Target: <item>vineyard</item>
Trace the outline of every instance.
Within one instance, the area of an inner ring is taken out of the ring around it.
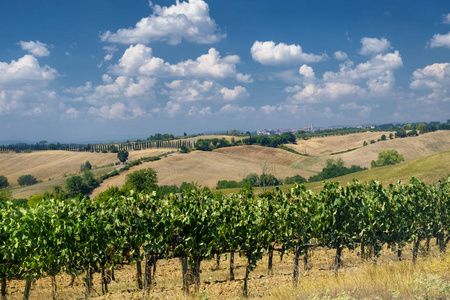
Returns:
[[[277,190],[258,197],[249,190],[227,196],[216,196],[207,190],[197,189],[159,199],[155,193],[143,195],[131,192],[127,197],[112,197],[108,201],[92,200],[81,197],[67,200],[47,199],[32,209],[15,208],[9,203],[0,203],[0,276],[2,280],[2,299],[7,299],[7,282],[19,279],[25,281],[24,299],[28,299],[33,281],[42,277],[51,277],[53,299],[59,298],[56,276],[65,273],[74,277],[83,277],[85,289],[84,297],[89,298],[92,293],[92,279],[94,274],[101,274],[103,294],[108,294],[108,286],[115,275],[115,270],[131,263],[136,269],[137,286],[145,297],[151,295],[158,260],[179,259],[183,277],[183,290],[185,295],[199,292],[202,261],[226,254],[229,258],[229,279],[234,282],[236,269],[234,256],[238,253],[246,257],[244,281],[241,286],[243,295],[249,294],[248,282],[249,276],[265,254],[268,258],[268,273],[272,271],[274,253],[293,253],[295,263],[290,271],[293,287],[298,285],[300,258],[307,265],[309,251],[316,248],[335,249],[334,270],[337,277],[342,263],[342,251],[358,248],[362,259],[371,258],[375,264],[381,248],[387,247],[396,251],[398,260],[402,260],[402,250],[412,243],[412,262],[417,262],[421,242],[428,248],[432,237],[436,239],[440,252],[444,252],[449,239],[450,209],[450,179],[430,185],[411,177],[410,184],[399,183],[383,187],[376,181],[363,184],[357,181],[345,187],[328,181],[320,192],[314,194],[302,185],[296,185],[288,194]]]

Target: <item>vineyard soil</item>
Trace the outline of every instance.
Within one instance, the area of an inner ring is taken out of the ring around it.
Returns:
[[[370,260],[364,262],[360,259],[358,250],[343,252],[343,265],[336,278],[333,267],[335,250],[316,249],[310,252],[309,262],[311,269],[304,271],[301,266],[301,275],[298,287],[294,288],[292,284],[293,254],[285,255],[282,261],[277,253],[274,259],[274,275],[267,275],[267,255],[258,263],[258,267],[250,274],[249,289],[249,299],[403,299],[450,299],[450,255],[439,256],[433,239],[431,252],[427,258],[421,258],[414,267],[410,260],[411,256],[410,245],[403,252],[403,262],[397,262],[396,252],[385,248],[381,253],[376,266]],[[235,281],[229,281],[228,257],[222,256],[219,269],[217,269],[216,260],[202,262],[200,293],[195,299],[242,299],[241,295],[246,259],[235,255]],[[179,259],[159,260],[156,272],[156,286],[152,287],[150,299],[184,299],[182,288],[181,265]],[[116,280],[109,285],[110,294],[102,295],[99,273],[94,276],[94,299],[142,299],[142,291],[137,290],[135,266],[126,266],[115,272]],[[60,299],[79,299],[83,297],[84,289],[82,275],[76,279],[73,287],[67,287],[71,278],[66,275],[58,275],[57,279]],[[30,299],[51,299],[51,278],[44,278],[35,282]],[[21,299],[25,281],[8,282],[9,299]]]

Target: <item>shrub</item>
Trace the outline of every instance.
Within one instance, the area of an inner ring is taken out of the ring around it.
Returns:
[[[33,176],[29,174],[25,175],[23,175],[18,178],[18,184],[21,186],[28,186],[33,185],[37,183],[37,179]]]
[[[5,188],[9,186],[9,184],[7,178],[4,176],[0,176],[0,189],[3,188]]]
[[[395,150],[391,149],[393,150],[386,150],[379,153],[377,161],[373,161],[371,162],[371,166],[372,168],[377,167],[379,167],[387,165],[394,165],[403,161],[404,161],[404,157]]]

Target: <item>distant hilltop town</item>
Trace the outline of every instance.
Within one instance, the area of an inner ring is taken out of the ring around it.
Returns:
[[[294,134],[300,132],[298,131],[309,132],[313,132],[327,130],[333,130],[337,129],[350,128],[347,126],[339,126],[327,127],[315,128],[313,123],[307,125],[307,127],[299,128],[291,128],[269,129],[257,130],[256,133],[258,135],[270,135],[281,134],[290,132]],[[352,128],[362,128],[367,127],[367,126],[352,126]],[[373,127],[375,126],[368,126],[374,128]]]

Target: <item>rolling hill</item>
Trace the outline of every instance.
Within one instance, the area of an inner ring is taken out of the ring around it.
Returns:
[[[136,166],[120,175],[106,180],[94,192],[92,197],[111,186],[122,186],[128,173],[141,169],[151,167],[157,171],[159,185],[179,185],[183,182],[193,182],[214,188],[218,180],[240,180],[250,173],[271,173],[281,179],[298,174],[306,178],[321,171],[328,159],[342,158],[346,166],[357,165],[369,168],[371,160],[376,160],[379,152],[389,149],[395,149],[405,157],[406,162],[398,166],[406,168],[397,172],[385,168],[381,168],[358,173],[362,180],[379,178],[384,181],[384,173],[396,179],[407,179],[411,174],[421,179],[434,181],[442,177],[444,173],[450,173],[450,160],[446,151],[450,150],[450,131],[438,131],[414,137],[381,141],[370,144],[371,140],[377,141],[383,133],[388,136],[389,132],[371,132],[311,139],[307,140],[297,140],[297,144],[287,146],[307,156],[300,155],[277,148],[271,148],[256,146],[242,146],[217,149],[209,152],[196,151],[186,154],[177,154],[155,161]],[[0,175],[6,176],[13,186],[12,193],[17,198],[25,198],[37,193],[42,193],[56,185],[65,186],[66,176],[78,173],[81,164],[88,160],[94,167],[93,171],[96,176],[112,171],[118,155],[109,153],[105,154],[100,153],[57,151],[37,151],[30,153],[0,153]],[[149,149],[138,151],[130,151],[129,161],[142,157],[147,157],[167,153],[173,149]],[[28,187],[19,188],[16,182],[18,177],[25,174],[32,174],[42,183]],[[218,136],[200,136],[204,138],[213,138]],[[363,147],[364,140],[369,144]],[[415,160],[421,157],[425,160]],[[343,183],[348,179],[343,178]]]

